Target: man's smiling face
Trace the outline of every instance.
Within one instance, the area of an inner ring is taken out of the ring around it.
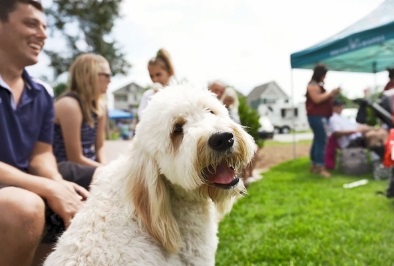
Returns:
[[[7,21],[0,21],[0,46],[1,50],[10,52],[8,55],[1,55],[13,59],[14,63],[22,67],[28,66],[37,63],[39,54],[43,48],[47,37],[46,30],[46,19],[43,12],[30,4],[26,4],[18,3],[16,9],[9,14]]]

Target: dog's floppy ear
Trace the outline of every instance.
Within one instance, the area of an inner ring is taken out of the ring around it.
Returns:
[[[132,174],[128,180],[129,196],[134,205],[136,215],[150,234],[161,243],[165,250],[171,253],[175,253],[179,251],[180,241],[180,234],[178,225],[173,215],[170,203],[170,199],[169,190],[162,176],[160,176],[159,170],[153,159],[146,156],[135,156],[133,159],[133,163]]]

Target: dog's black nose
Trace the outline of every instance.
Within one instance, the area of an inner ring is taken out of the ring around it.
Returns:
[[[223,132],[225,133],[218,133],[214,134],[209,138],[208,143],[211,148],[216,151],[220,151],[221,152],[226,150],[232,147],[234,143],[234,138],[233,134],[228,132]]]

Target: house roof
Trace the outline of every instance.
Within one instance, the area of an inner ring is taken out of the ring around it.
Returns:
[[[139,85],[134,82],[131,82],[113,91],[113,94],[117,94],[127,92],[129,92],[131,87],[135,87],[139,90],[145,91],[144,90],[146,89],[144,88],[143,87]]]
[[[253,89],[247,96],[248,102],[260,99],[260,96],[267,91],[270,90],[274,89],[276,92],[282,94],[284,97],[288,97],[287,93],[274,81],[272,81],[258,86]]]

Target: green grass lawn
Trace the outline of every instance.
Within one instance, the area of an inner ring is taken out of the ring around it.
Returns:
[[[334,173],[332,179],[325,179],[309,172],[309,164],[308,159],[302,158],[286,162],[265,173],[261,181],[251,184],[248,190],[248,195],[237,202],[232,211],[220,224],[219,233],[220,240],[216,260],[216,265],[339,265],[375,265],[379,266],[394,265],[394,200],[390,200],[383,196],[375,194],[379,191],[385,191],[388,185],[387,180],[377,182],[368,176],[346,176],[340,173]],[[367,185],[345,190],[343,184],[352,182],[364,178],[370,179]]]

